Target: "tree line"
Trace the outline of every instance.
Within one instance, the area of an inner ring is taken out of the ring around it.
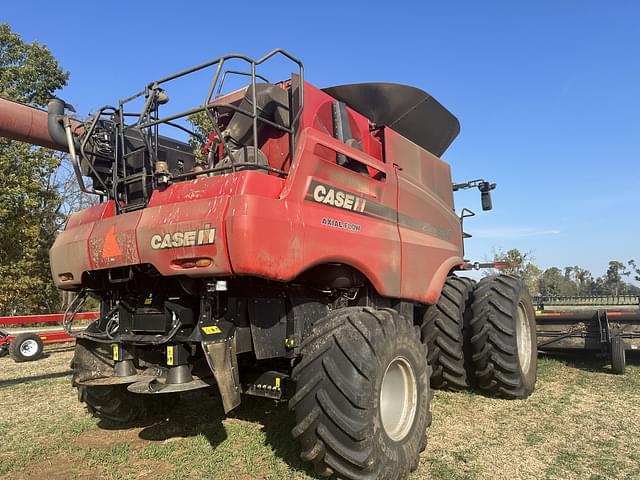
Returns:
[[[69,164],[61,153],[20,142],[0,138],[0,315],[56,312],[61,310],[65,299],[55,288],[51,279],[48,252],[57,232],[62,228],[70,212],[86,205],[86,200],[79,191]],[[63,88],[67,83],[70,74],[63,70],[48,48],[36,42],[27,43],[6,24],[0,24],[0,96],[7,99],[43,108],[56,90]]]
[[[533,295],[640,295],[640,288],[631,282],[640,282],[640,267],[636,261],[632,259],[625,262],[614,260],[609,261],[606,271],[602,276],[595,276],[587,269],[577,265],[560,267],[553,266],[543,270],[535,264],[531,254],[521,252],[517,249],[512,249],[505,252],[500,251],[494,254],[494,261],[507,262],[510,266],[501,270],[507,273],[518,275],[524,279]]]

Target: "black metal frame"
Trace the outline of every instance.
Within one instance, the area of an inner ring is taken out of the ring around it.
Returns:
[[[618,308],[633,310],[640,309],[640,297],[633,295],[595,295],[593,296],[539,296],[533,300],[537,310],[544,310],[545,306],[554,307],[565,307],[567,312],[575,313],[576,317],[575,323],[571,325],[565,330],[556,333],[550,338],[537,344],[538,350],[543,350],[562,340],[570,337],[593,338],[598,338],[602,354],[610,353],[610,348],[613,337],[618,336],[625,338],[637,338],[637,333],[619,331],[611,326],[608,310]],[[542,331],[546,335],[551,332]]]
[[[92,173],[99,180],[102,191],[91,192],[116,200],[122,184],[141,182],[144,207],[150,196],[148,184],[154,189],[159,185],[154,175],[154,167],[158,158],[159,125],[163,124],[179,129],[202,140],[198,134],[174,122],[199,112],[206,112],[213,126],[213,130],[223,147],[225,154],[230,154],[230,148],[218,126],[218,108],[222,107],[252,118],[254,159],[258,159],[258,126],[260,121],[289,135],[289,158],[293,159],[296,137],[296,128],[304,107],[304,69],[301,61],[282,49],[275,49],[257,60],[241,54],[229,54],[149,83],[142,91],[118,102],[118,107],[103,106],[86,126],[79,148],[81,158],[85,158]],[[298,67],[297,105],[294,101],[293,84],[289,91],[289,126],[281,125],[259,115],[256,98],[256,79],[269,83],[267,79],[256,72],[256,68],[276,56],[283,56]],[[202,105],[165,117],[160,117],[160,96],[163,91],[162,86],[172,81],[209,68],[216,68],[207,93]],[[106,116],[115,121],[117,141],[115,146],[112,187],[108,188],[87,157],[92,156],[110,159],[99,153],[88,150],[88,144],[96,130],[99,120]],[[251,90],[252,110],[248,111],[231,104],[214,104],[221,95],[223,85],[228,75],[250,76],[250,84],[246,87]],[[286,177],[285,171],[256,163],[236,163],[227,168],[217,168],[216,172],[229,170],[234,172],[238,169],[260,169]],[[142,151],[145,152],[142,171],[131,175],[127,174],[127,158]],[[135,131],[144,144],[140,147],[126,152],[126,133]],[[172,176],[172,180],[181,180],[213,172],[213,164],[206,169]],[[225,70],[225,63],[232,60],[239,60],[248,64],[249,71]],[[138,113],[125,112],[125,107],[131,102],[140,98],[145,99],[142,111]],[[124,205],[116,204],[117,211],[122,212],[128,209],[127,189],[124,188]],[[125,123],[125,117],[137,117],[137,121],[129,125]]]
[[[640,308],[640,296],[636,295],[590,295],[586,296],[582,295],[547,295],[545,296],[538,296],[534,298],[534,303],[541,308],[546,305],[551,306],[567,306],[571,307],[578,306],[602,306],[604,305],[613,307],[628,306],[636,307]]]

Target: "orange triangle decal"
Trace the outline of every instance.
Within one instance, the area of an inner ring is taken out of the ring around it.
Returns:
[[[102,257],[104,258],[120,256],[123,254],[118,243],[116,239],[115,232],[115,225],[112,225],[109,229],[105,237],[102,252]]]

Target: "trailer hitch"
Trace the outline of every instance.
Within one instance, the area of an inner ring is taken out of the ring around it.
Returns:
[[[518,262],[503,261],[485,262],[472,262],[466,261],[458,270],[470,270],[491,269],[502,270],[518,268],[521,264]]]

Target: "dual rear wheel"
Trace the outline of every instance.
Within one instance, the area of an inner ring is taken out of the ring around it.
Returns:
[[[485,277],[476,286],[471,280],[452,276],[447,279],[439,303],[427,308],[423,316],[421,328],[423,341],[427,342],[429,353],[429,361],[433,369],[431,385],[435,388],[459,391],[471,388],[475,388],[486,394],[515,399],[528,397],[534,389],[537,372],[537,359],[534,309],[528,289],[522,280],[513,276],[501,274]]]

